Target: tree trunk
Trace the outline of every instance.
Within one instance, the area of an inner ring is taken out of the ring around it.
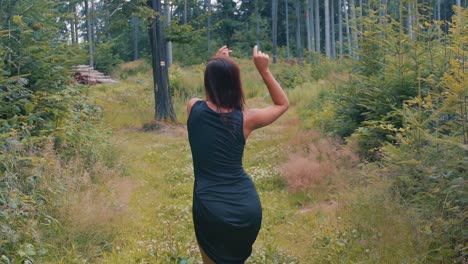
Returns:
[[[414,38],[413,20],[413,4],[410,2],[408,2],[408,7],[407,5],[408,16],[407,23],[409,39],[413,40]]]
[[[351,29],[353,44],[354,46],[353,48],[356,52],[359,48],[359,44],[358,40],[356,19],[355,4],[354,0],[350,0],[350,9],[352,21],[352,29]],[[356,55],[355,53],[355,57],[358,57],[357,53]]]
[[[437,0],[437,6],[436,10],[437,10],[436,16],[436,20],[441,20],[441,1],[443,0]]]
[[[316,52],[315,44],[316,32],[315,34],[314,13],[314,7],[313,9],[314,4],[313,0],[307,0],[310,11],[309,13],[310,17],[309,21],[308,21],[311,31],[311,41],[312,51],[315,52]]]
[[[315,33],[316,39],[315,37],[316,43],[316,51],[319,53],[321,53],[321,37],[320,24],[319,5],[319,0],[315,0]]]
[[[461,7],[461,0],[456,0],[456,5],[459,7]]]
[[[91,12],[90,10],[88,0],[84,1],[85,5],[86,21],[87,34],[88,50],[88,59],[89,59],[88,63],[90,67],[94,67],[93,40],[93,33],[91,17]]]
[[[150,17],[150,24],[148,29],[150,40],[150,44],[152,56],[153,75],[155,102],[155,119],[159,121],[169,121],[176,122],[176,116],[174,111],[170,94],[169,80],[168,75],[168,70],[166,66],[166,62],[164,60],[166,57],[166,49],[164,37],[163,27],[161,19],[161,4],[160,0],[148,0],[147,3],[154,11],[154,17]]]
[[[260,23],[259,8],[258,4],[259,5],[258,1],[260,0],[255,0],[255,8],[256,26],[256,44],[259,49],[260,47]]]
[[[211,53],[211,16],[211,1],[209,0],[205,0],[205,4],[206,12],[208,13],[207,22],[207,49],[208,53]]]
[[[75,44],[76,44],[75,39],[75,28],[74,19],[73,6],[76,4],[72,2],[70,4],[69,2],[68,10],[70,14],[73,14],[69,20],[70,26],[70,37],[72,45]]]
[[[187,24],[187,0],[185,0],[184,3],[184,24]]]
[[[385,31],[384,26],[385,22],[386,10],[386,4],[387,6],[386,0],[379,0],[380,3],[379,8],[379,22],[381,31],[380,36],[380,38],[379,47],[382,48],[382,44],[385,36]]]
[[[276,52],[277,46],[277,24],[278,16],[277,18],[278,12],[278,0],[272,0],[272,59],[273,63],[276,63],[277,61],[277,50]]]
[[[311,63],[312,61],[312,39],[311,34],[310,15],[311,10],[310,5],[310,1],[306,0],[306,24],[307,40],[308,58],[308,62]]]
[[[139,49],[138,45],[139,39],[139,22],[138,17],[134,16],[132,16],[133,34],[133,60],[137,60],[139,57]]]
[[[359,8],[360,8],[359,12],[360,12],[359,14],[360,18],[359,29],[362,34],[363,30],[363,19],[362,21],[363,17],[363,0],[359,0]]]
[[[336,59],[336,30],[335,13],[335,1],[333,0],[331,0],[331,52],[332,58]]]
[[[297,20],[296,29],[296,49],[298,65],[299,64],[303,65],[302,54],[301,27],[301,23],[300,19],[301,15],[300,6],[300,2],[299,0],[295,0],[296,12],[296,22]]]
[[[95,0],[91,0],[91,32],[93,48],[93,54],[94,52],[94,48],[98,42],[97,39],[97,32],[96,15]]]
[[[74,39],[75,37],[75,43],[79,44],[79,32],[78,21],[76,5],[75,3],[73,6],[73,22],[75,30],[75,34]]]
[[[331,56],[331,47],[330,30],[331,32],[330,23],[330,18],[329,13],[330,9],[329,4],[329,0],[324,0],[324,4],[325,20],[325,52],[327,57],[330,58]]]
[[[342,59],[344,51],[343,50],[343,35],[342,12],[342,0],[339,0],[338,3],[338,9],[339,7],[338,13],[339,39],[339,50],[340,60]]]
[[[167,41],[166,43],[167,47],[167,55],[166,62],[167,68],[169,68],[171,67],[173,62],[172,43],[171,41]],[[165,11],[166,25],[169,26],[171,22],[171,9],[169,4],[168,2],[170,1],[165,0]]]
[[[285,17],[286,23],[286,54],[287,56],[286,61],[289,62],[290,60],[290,47],[289,30],[289,6],[288,4],[289,0],[285,0],[285,11],[286,19]]]
[[[353,52],[353,48],[351,42],[351,35],[350,31],[351,24],[349,20],[349,16],[348,12],[349,8],[349,3],[347,2],[345,2],[345,6],[344,11],[345,11],[346,29],[346,33],[348,48],[348,52],[351,57],[354,56]]]

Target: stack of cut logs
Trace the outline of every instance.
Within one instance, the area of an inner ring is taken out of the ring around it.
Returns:
[[[77,65],[79,66],[74,66],[73,69],[74,74],[73,75],[76,81],[81,84],[93,85],[98,84],[110,84],[117,83],[117,81],[113,79],[109,76],[106,76],[102,73],[98,71],[87,65]]]

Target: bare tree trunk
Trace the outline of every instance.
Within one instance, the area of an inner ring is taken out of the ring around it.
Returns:
[[[324,0],[324,4],[325,20],[325,52],[327,57],[330,58],[331,56],[331,50],[330,27],[330,18],[329,14],[330,10],[329,4],[329,0]]]
[[[414,14],[413,13],[413,4],[410,2],[408,2],[407,10],[408,12],[408,18],[407,23],[409,39],[413,40],[414,39],[413,18]]]
[[[353,52],[353,48],[351,42],[351,35],[350,31],[351,24],[349,20],[349,16],[348,12],[349,8],[349,4],[346,0],[345,3],[345,8],[344,6],[346,25],[346,34],[348,46],[348,52],[350,56],[354,56]]]
[[[88,53],[89,59],[88,63],[90,67],[94,67],[93,40],[93,33],[91,17],[91,12],[90,10],[88,0],[84,1],[85,5],[86,21],[87,33],[88,49]]]
[[[276,52],[277,46],[277,24],[278,16],[277,18],[278,12],[278,0],[272,0],[272,51],[273,63],[276,63],[277,61],[277,50]]]
[[[148,29],[149,33],[152,56],[154,90],[155,98],[155,119],[159,121],[169,121],[176,122],[176,116],[174,111],[170,94],[168,71],[165,60],[166,56],[166,49],[164,37],[163,27],[161,19],[161,4],[160,0],[148,0],[147,3],[154,11],[154,17],[150,18],[151,22]]]
[[[321,53],[321,39],[320,24],[319,5],[319,0],[315,0],[315,25],[316,43],[316,51],[319,53]]]
[[[211,53],[211,16],[211,1],[209,0],[205,0],[205,4],[206,12],[208,12],[207,25],[207,49],[208,53]]]
[[[385,30],[384,28],[386,12],[386,4],[387,6],[386,0],[379,0],[380,3],[379,8],[379,22],[381,30],[380,38],[379,47],[382,48],[382,44],[385,36]]]
[[[96,15],[95,0],[91,0],[91,28],[93,48],[93,54],[94,52],[94,48],[98,42],[97,39],[97,32]]]
[[[296,12],[296,22],[297,20],[296,29],[296,49],[298,64],[303,64],[302,54],[302,50],[301,31],[301,23],[300,19],[301,15],[300,6],[300,2],[299,0],[295,0]]]
[[[342,0],[339,0],[338,3],[338,9],[339,7],[338,15],[339,33],[339,54],[340,60],[342,59],[344,51],[343,48],[343,31],[342,26],[343,28],[342,17]]]
[[[285,17],[286,23],[286,43],[287,45],[286,49],[287,57],[286,61],[289,62],[290,60],[290,47],[289,30],[289,6],[288,4],[289,0],[285,0],[285,11],[286,19]]]
[[[331,33],[330,31],[331,37],[331,54],[332,58],[336,58],[336,38],[335,40],[336,35],[336,31],[335,14],[335,0],[331,0]]]
[[[363,0],[359,0],[359,5],[360,11],[359,9],[360,14],[358,15],[360,15],[359,28],[360,32],[363,32],[363,20],[362,22],[363,14]]]
[[[312,42],[311,44],[312,39],[311,34],[310,15],[311,10],[310,9],[310,4],[309,6],[310,1],[306,0],[306,26],[307,40],[308,58],[308,62],[311,63],[312,61]]]
[[[77,15],[76,2],[73,6],[73,22],[75,30],[75,34],[74,39],[75,37],[75,43],[79,44],[79,34],[78,19]]]
[[[316,52],[315,44],[316,32],[315,34],[314,15],[314,7],[313,9],[314,4],[313,0],[308,0],[308,4],[310,11],[309,13],[310,17],[309,21],[308,21],[311,31],[311,41],[312,51],[315,52]]]
[[[173,61],[172,47],[172,43],[171,41],[167,41],[166,43],[167,49],[167,55],[166,64],[169,69],[172,65]],[[166,25],[170,25],[171,21],[171,9],[169,3],[169,1],[165,0],[165,11]]]
[[[133,60],[137,60],[139,57],[139,49],[138,45],[139,35],[139,22],[138,17],[134,16],[132,16],[133,34]]]
[[[260,0],[255,0],[255,7],[256,25],[256,44],[260,49],[260,23],[259,8],[258,4],[259,5],[258,1]]]
[[[352,35],[353,45],[354,45],[353,49],[357,51],[359,49],[359,45],[357,31],[356,17],[355,8],[355,4],[354,0],[350,0],[350,9],[352,21],[352,32],[351,30]],[[355,53],[355,57],[358,57],[358,54]]]
[[[456,0],[456,5],[459,7],[461,7],[461,0]]]
[[[70,2],[68,8],[69,13],[72,14],[73,14],[69,20],[70,26],[70,36],[71,42],[72,44],[76,44],[75,39],[75,26],[74,19],[73,6],[76,4],[72,2]]]
[[[185,0],[184,3],[184,24],[187,24],[187,0]]]
[[[436,20],[441,20],[441,1],[443,0],[437,0],[437,9],[436,7],[437,11]]]

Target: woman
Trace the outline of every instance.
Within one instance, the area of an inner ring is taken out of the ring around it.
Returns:
[[[229,56],[230,50],[224,45],[218,52],[207,64],[205,72],[205,84],[206,100],[195,98],[191,99],[187,105],[188,120],[187,125],[193,160],[195,179],[193,198],[193,218],[196,236],[204,263],[244,263],[252,251],[252,246],[255,241],[261,225],[262,214],[260,201],[253,182],[243,169],[242,164],[243,151],[246,140],[252,131],[272,123],[277,119],[288,109],[289,103],[286,95],[269,70],[269,56],[259,51],[256,45],[253,50],[253,62],[264,81],[272,98],[273,105],[263,109],[244,109],[244,95],[240,78],[239,66]]]

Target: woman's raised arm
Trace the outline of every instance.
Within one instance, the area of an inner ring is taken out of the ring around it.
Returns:
[[[263,52],[259,51],[257,45],[253,49],[253,60],[256,67],[268,89],[273,103],[271,106],[260,109],[249,109],[244,111],[244,133],[245,139],[254,130],[268,125],[278,119],[289,107],[289,102],[285,93],[270,71],[269,68],[269,56]]]

